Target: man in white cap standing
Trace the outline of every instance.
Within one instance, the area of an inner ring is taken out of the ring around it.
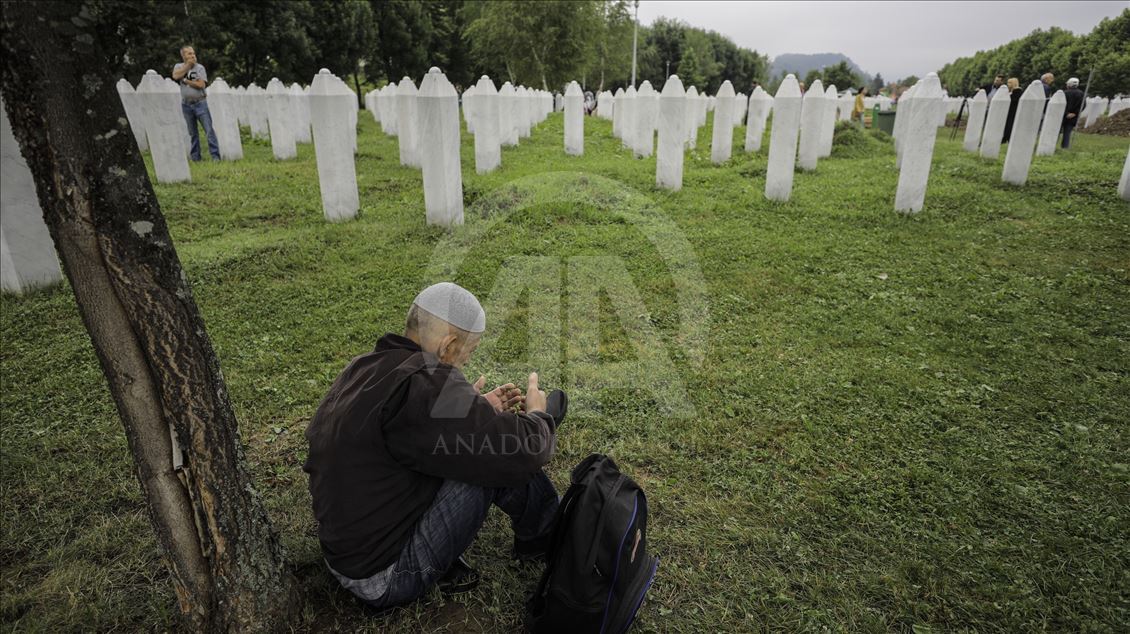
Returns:
[[[511,383],[482,394],[485,378],[471,384],[460,371],[478,344],[487,322],[484,310],[472,293],[453,283],[439,283],[420,292],[409,309],[405,335],[385,334],[374,351],[355,358],[336,380],[305,431],[311,449],[305,464],[324,558],[337,581],[372,608],[385,609],[411,602],[436,585],[449,594],[470,590],[478,584],[478,575],[461,557],[482,525],[492,503],[510,516],[515,536],[514,557],[525,562],[543,559],[558,502],[556,491],[542,469],[554,452],[556,428],[565,416],[565,394],[558,390],[548,396],[538,388],[537,373],[530,374],[525,395]]]
[[[1082,110],[1085,108],[1083,92],[1078,88],[1079,82],[1078,78],[1072,77],[1066,83],[1064,94],[1066,100],[1066,104],[1062,126],[1062,142],[1061,146],[1065,149],[1069,148],[1071,136],[1074,129],[1079,120]]]

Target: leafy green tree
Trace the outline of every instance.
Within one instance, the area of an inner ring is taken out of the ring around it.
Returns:
[[[817,69],[813,69],[808,72],[805,76],[803,80],[806,88],[812,86],[816,80],[822,80],[822,75],[821,71]]]
[[[529,85],[540,84],[543,89],[562,86],[568,81],[579,77],[584,70],[590,35],[597,30],[600,17],[598,2],[591,0],[572,2],[524,2],[516,0],[500,0],[481,4],[476,18],[467,25],[466,35],[470,42],[472,55],[483,64],[502,62],[510,81]]]
[[[352,77],[358,100],[363,98],[360,76],[364,56],[372,47],[377,37],[377,27],[370,4],[365,0],[345,0],[336,4],[333,11],[316,11],[307,28],[320,65],[343,77]],[[310,72],[308,81],[314,76]]]
[[[377,25],[378,37],[366,57],[366,66],[374,76],[379,68],[390,83],[395,83],[406,75],[418,83],[432,64],[432,47],[435,30],[429,5],[411,0],[371,0],[371,10]]]
[[[860,78],[852,69],[846,61],[841,61],[836,64],[823,68],[822,81],[825,86],[834,85],[841,90],[849,88],[858,88],[861,82]]]
[[[869,87],[871,95],[878,95],[885,85],[885,83],[880,73],[876,73],[875,77],[873,79],[870,83]]]
[[[705,77],[702,70],[702,63],[700,60],[700,56],[693,45],[689,45],[683,52],[683,57],[679,64],[677,73],[686,89],[692,86],[705,88]]]
[[[625,83],[630,79],[633,20],[628,0],[605,0],[598,4],[599,19],[597,30],[592,37],[593,45],[589,48],[591,55],[587,63],[587,75],[598,79],[597,91],[604,90],[606,83]]]

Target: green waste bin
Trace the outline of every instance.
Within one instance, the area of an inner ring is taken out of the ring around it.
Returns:
[[[893,134],[894,129],[895,111],[881,111],[879,107],[875,106],[873,110],[873,129],[881,130],[889,134]]]

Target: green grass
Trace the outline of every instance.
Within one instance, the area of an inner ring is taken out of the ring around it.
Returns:
[[[709,126],[687,157],[682,192],[655,190],[654,159],[636,160],[610,136],[610,123],[588,118],[584,157],[563,155],[561,115],[553,115],[517,148],[505,148],[500,172],[475,175],[471,137],[462,140],[467,224],[451,234],[425,225],[420,173],[398,165],[396,143],[361,112],[357,169],[362,208],[357,221],[329,225],[322,218],[312,146],[299,146],[298,160],[279,163],[266,143],[245,141],[243,162],[193,165],[193,183],[155,187],[224,370],[256,478],[307,595],[299,630],[512,631],[519,627],[522,599],[538,573],[508,564],[509,530],[495,512],[468,555],[487,578],[478,590],[453,603],[434,596],[383,621],[369,618],[329,578],[320,559],[302,466],[305,424],[338,371],[386,331],[398,331],[414,293],[446,272],[488,300],[491,336],[466,372],[500,384],[538,368],[577,399],[548,472],[562,486],[572,465],[594,450],[611,454],[649,493],[651,548],[663,558],[658,578],[641,613],[639,631],[1126,631],[1130,626],[1130,445],[1130,208],[1115,192],[1127,141],[1080,134],[1073,150],[1035,159],[1026,188],[1003,185],[1000,162],[983,162],[940,131],[925,209],[913,218],[892,212],[897,175],[890,139],[841,129],[835,152],[812,173],[797,173],[791,202],[774,204],[763,199],[766,156],[740,152],[744,128],[735,129],[735,159],[719,167],[709,161]],[[0,618],[6,631],[164,630],[177,627],[175,601],[146,516],[121,428],[68,287],[1,299]]]

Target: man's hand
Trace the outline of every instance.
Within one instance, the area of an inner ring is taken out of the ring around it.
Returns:
[[[517,388],[514,384],[506,384],[482,395],[492,406],[496,412],[500,413],[521,404],[524,400],[521,390]],[[485,385],[486,381],[485,376],[480,376],[474,385],[476,391],[481,392]]]
[[[1070,118],[1074,118],[1076,115],[1073,113],[1069,113],[1065,116],[1070,119]]]
[[[539,411],[546,412],[546,393],[538,388],[538,374],[535,372],[529,375],[528,384],[528,389],[523,406],[523,410],[527,412]]]

